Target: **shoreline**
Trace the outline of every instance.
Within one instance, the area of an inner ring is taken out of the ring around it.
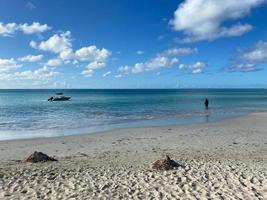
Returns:
[[[146,136],[153,138],[161,138],[167,135],[169,138],[178,137],[191,137],[193,136],[192,132],[204,133],[206,131],[210,133],[207,136],[213,135],[210,132],[214,131],[220,133],[224,134],[228,128],[226,127],[229,126],[231,131],[236,132],[235,128],[236,129],[242,129],[242,125],[247,126],[246,121],[251,125],[246,128],[251,129],[255,129],[258,133],[258,129],[265,131],[261,129],[267,128],[267,126],[261,121],[257,128],[255,124],[259,118],[267,119],[267,112],[263,112],[259,113],[251,113],[247,115],[239,117],[225,119],[213,122],[204,123],[200,123],[180,125],[158,126],[145,127],[125,128],[120,128],[112,130],[89,133],[74,135],[59,136],[53,137],[30,138],[10,140],[4,140],[0,141],[0,159],[3,160],[5,152],[8,150],[11,155],[15,154],[16,156],[20,154],[15,153],[17,146],[23,147],[27,150],[31,149],[36,147],[36,150],[45,148],[43,147],[49,147],[49,145],[54,148],[58,145],[69,142],[73,145],[77,142],[77,144],[81,145],[85,142],[82,140],[89,140],[91,143],[96,141],[109,143],[108,145],[111,145],[109,141],[105,141],[109,139],[118,140],[125,138],[130,138]],[[184,134],[179,135],[175,135],[175,132],[184,132]],[[60,150],[60,146],[58,150],[54,149],[54,154]],[[70,156],[64,153],[59,156]],[[11,146],[16,147],[11,149],[10,148]],[[203,135],[200,134],[200,139]],[[267,143],[267,138],[263,138],[266,139],[266,145]],[[229,133],[226,135],[231,136]],[[99,145],[94,143],[93,145]],[[70,153],[74,153],[72,150]],[[221,135],[222,137],[225,135]],[[223,129],[225,130],[218,130]]]
[[[242,199],[267,199],[267,113],[254,113],[243,117],[202,124],[122,129],[99,133],[48,138],[4,141],[0,141],[0,198],[9,199],[23,198],[34,199],[84,199],[89,196],[93,199],[116,199],[120,198],[129,199],[170,198],[187,199],[198,198],[211,199],[222,198],[227,199],[231,198]],[[151,164],[166,155],[170,155],[172,159],[185,166],[170,171],[151,171]],[[58,162],[36,163],[25,163],[24,160],[35,151],[40,151],[58,159]]]
[[[225,120],[229,120],[248,116],[253,114],[262,113],[267,113],[265,112],[254,112],[256,113],[252,113],[240,114],[235,116],[219,117],[218,116],[213,119],[209,121],[205,121],[198,119],[197,121],[196,119],[192,122],[170,122],[172,121],[176,119],[177,118],[158,119],[139,121],[129,123],[121,124],[115,124],[115,126],[109,125],[107,127],[93,130],[89,131],[88,132],[89,128],[75,129],[68,133],[53,132],[52,130],[47,130],[43,131],[42,135],[45,135],[50,134],[51,136],[34,136],[36,132],[39,132],[37,130],[33,131],[27,131],[25,132],[32,133],[33,137],[20,137],[4,139],[0,139],[0,142],[5,141],[29,140],[34,139],[43,139],[50,138],[67,137],[74,136],[87,135],[91,135],[112,132],[117,130],[126,129],[150,128],[167,127],[184,126],[188,126],[202,124],[206,124],[220,122]],[[11,134],[18,134],[19,132],[23,132],[23,130],[21,131],[13,131],[9,132],[7,131],[3,131],[1,132],[8,135]],[[157,125],[156,125],[155,121],[161,123]],[[169,121],[167,123],[165,124],[164,125],[164,121]],[[88,130],[86,131],[80,131],[82,130]],[[52,135],[51,134],[52,131]]]
[[[93,132],[84,132],[76,134],[68,134],[62,135],[50,136],[30,137],[10,139],[6,139],[0,140],[0,143],[3,142],[19,141],[32,140],[37,140],[44,139],[55,138],[76,137],[87,135],[104,134],[106,134],[118,131],[124,130],[139,129],[152,128],[177,127],[190,126],[208,124],[222,122],[229,120],[242,118],[245,117],[252,115],[258,114],[262,114],[266,113],[267,115],[267,112],[257,112],[253,113],[249,113],[242,115],[226,117],[227,118],[220,118],[220,119],[207,122],[197,122],[181,124],[153,125],[147,125],[136,127],[135,126],[114,128],[109,129],[105,130],[101,130]],[[46,132],[49,133],[49,130]],[[161,120],[164,121],[164,119]],[[33,131],[36,132],[38,131]]]

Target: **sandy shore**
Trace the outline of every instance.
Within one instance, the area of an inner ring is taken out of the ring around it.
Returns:
[[[179,126],[123,129],[102,133],[65,137],[7,141],[0,142],[0,199],[267,199],[267,113],[259,113],[239,118],[226,120],[214,123]],[[185,166],[169,171],[150,171],[151,163],[166,154],[175,160]],[[24,159],[35,151],[41,151],[51,156],[58,158],[59,162],[52,162],[32,164],[23,162]]]

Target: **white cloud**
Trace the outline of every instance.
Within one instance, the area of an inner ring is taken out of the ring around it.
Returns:
[[[111,75],[111,71],[108,71],[106,72],[101,76],[106,77],[110,75]]]
[[[106,63],[104,62],[92,61],[94,62],[89,63],[86,68],[89,69],[93,69],[93,70],[102,68],[106,66]]]
[[[38,80],[48,80],[53,78],[59,75],[60,74],[59,72],[51,71],[47,72],[42,69],[44,68],[41,68],[33,71],[29,71],[31,70],[21,72],[17,72],[13,75],[19,79]]]
[[[74,52],[73,53],[72,46],[71,32],[67,31],[66,32],[59,34],[55,34],[48,39],[48,40],[40,42],[39,45],[37,42],[33,41],[30,42],[30,46],[33,48],[45,51],[53,52],[54,53],[59,54],[59,58],[63,60],[70,60],[70,59],[82,61],[89,61],[92,67],[101,66],[105,63],[107,59],[111,54],[111,52],[105,48],[99,49],[94,45],[80,48]]]
[[[152,71],[161,68],[165,68],[170,67],[176,64],[179,60],[176,58],[171,58],[164,56],[157,56],[145,62],[137,63],[132,67],[126,66],[120,67],[119,66],[118,71],[125,74],[133,73],[135,74],[143,72]]]
[[[92,61],[94,62],[90,62],[86,67],[86,68],[81,74],[85,76],[86,77],[90,77],[94,74],[94,70],[96,70],[102,68],[106,66],[106,63],[104,62]]]
[[[267,62],[267,42],[262,41],[258,41],[252,48],[245,52],[241,55],[241,58],[248,62],[257,63]]]
[[[69,48],[65,50],[61,52],[60,51],[59,57],[63,60],[67,60],[74,59],[74,55],[73,54],[72,49]]]
[[[44,67],[34,70],[28,70],[19,72],[11,73],[0,73],[0,80],[19,80],[17,79],[24,80],[48,80],[53,78],[61,74],[58,72],[53,71],[49,70],[45,65]]]
[[[63,60],[65,64],[66,63],[78,64],[78,62],[88,62],[87,67],[86,65],[86,70],[85,70],[81,73],[87,77],[94,75],[93,74],[93,70],[99,69],[105,67],[106,65],[107,60],[110,56],[112,53],[108,50],[104,48],[100,49],[98,49],[95,45],[83,47],[75,51],[72,48],[72,42],[71,33],[72,32],[68,31],[60,34],[55,34],[45,41],[41,41],[40,43],[33,41],[30,42],[30,46],[33,48],[45,51],[54,52],[52,53],[58,54],[58,59],[59,59]],[[52,62],[51,65],[49,66],[52,66]]]
[[[236,64],[228,68],[227,67],[227,71],[232,72],[250,72],[254,71],[259,70],[255,64],[249,63],[242,63],[240,64]]]
[[[47,51],[55,53],[61,53],[65,51],[69,51],[70,50],[72,46],[71,39],[71,35],[70,31],[65,32],[60,34],[55,34],[48,39],[48,40],[40,42],[39,45],[37,42],[31,41],[30,44],[31,47],[37,49],[45,51]]]
[[[244,17],[249,14],[251,9],[267,1],[265,0],[243,0],[242,2],[238,1],[228,0],[221,1],[207,0],[187,0],[180,4],[174,14],[174,18],[170,22],[174,30],[181,31],[185,34],[185,38],[182,39],[181,42],[192,42],[202,40],[212,40],[216,39],[220,37],[230,37],[239,36],[251,30],[252,26],[248,24],[241,24],[239,23],[231,25],[228,27],[224,27],[223,23],[228,20],[236,20]]]
[[[0,73],[4,72],[8,72],[8,71],[16,69],[21,67],[23,65],[18,64],[13,58],[9,59],[1,59],[0,57]]]
[[[51,59],[47,61],[46,66],[56,67],[57,66],[62,65],[62,60],[61,60],[57,58],[53,59]]]
[[[260,69],[258,66],[258,65],[263,63],[267,63],[267,42],[263,41],[260,41],[258,42],[250,48],[244,51],[240,51],[239,54],[233,63],[227,69],[227,71],[233,72],[235,71],[244,72],[248,72],[260,70]]]
[[[122,74],[118,74],[118,75],[113,76],[116,78],[122,78]]]
[[[48,80],[53,78],[59,74],[59,72],[53,72],[53,71],[45,73],[44,72],[40,72],[40,70],[31,71],[29,70],[29,71],[17,72],[16,71],[15,76],[20,79],[37,80]]]
[[[83,75],[87,77],[91,77],[93,74],[93,70],[99,69],[105,67],[106,65],[107,60],[111,54],[111,52],[105,48],[99,49],[95,46],[94,45],[92,46],[84,47],[79,49],[75,51],[74,56],[74,58],[80,61],[89,61],[89,63],[86,68],[86,70],[82,72]]]
[[[182,69],[189,70],[191,73],[196,74],[202,73],[204,69],[206,66],[206,64],[202,62],[198,62],[191,64],[187,65],[185,64],[181,64],[179,65],[179,69]]]
[[[75,52],[75,56],[78,60],[85,61],[95,61],[102,62],[106,61],[106,60],[111,54],[111,52],[104,48],[100,49],[97,49],[97,47],[93,45],[93,46],[84,47],[79,49]]]
[[[197,52],[199,50],[196,48],[172,48],[168,49],[162,52],[160,55],[167,56],[183,56],[192,54]]]
[[[9,23],[5,24],[1,22],[0,23],[0,36],[8,37],[13,35],[17,29],[17,24],[15,23]]]
[[[171,48],[159,53],[154,57],[144,62],[137,63],[132,66],[127,66],[129,65],[119,67],[117,71],[122,74],[126,75],[132,73],[136,74],[138,73],[151,71],[156,70],[162,68],[166,68],[171,67],[178,63],[179,61],[178,57],[192,54],[198,51],[197,48]]]
[[[38,22],[34,22],[30,25],[26,23],[22,24],[10,23],[5,24],[1,22],[0,23],[0,36],[9,37],[13,36],[14,35],[16,31],[20,31],[24,33],[24,34],[28,34],[41,33],[47,31],[51,29],[47,24],[41,24]]]
[[[38,47],[37,42],[33,41],[30,41],[29,45],[31,45],[29,46],[35,49],[39,48]]]
[[[161,68],[170,67],[177,63],[178,63],[179,60],[176,58],[171,58],[163,56],[158,56],[154,58],[153,58],[147,62],[143,63],[138,63],[133,67],[132,72],[134,73],[138,73],[143,71],[141,70],[148,71],[149,71]]]
[[[131,72],[131,68],[128,66],[123,66],[119,67],[117,71],[124,74],[129,74]]]
[[[22,57],[18,58],[19,61],[24,62],[35,62],[40,61],[43,57],[43,55],[39,54],[41,55],[29,55]]]
[[[21,23],[18,27],[24,34],[28,34],[41,33],[47,31],[51,29],[51,27],[50,27],[46,24],[41,24],[38,22],[34,22],[30,25],[26,23],[22,24]]]
[[[75,65],[79,63],[78,62],[77,60],[73,60],[72,63],[73,64]]]
[[[13,75],[6,73],[1,73],[0,71],[0,80],[11,80],[11,76]]]
[[[83,73],[80,73],[86,77],[91,77],[93,75],[94,71],[91,69],[87,69],[81,72]]]
[[[139,50],[135,53],[138,55],[141,55],[145,53],[143,52],[145,51]]]
[[[237,23],[239,24],[236,24],[228,28],[224,27],[222,27],[218,35],[213,37],[215,38],[214,39],[222,37],[235,37],[240,36],[247,32],[251,31],[253,28],[253,26],[248,24],[243,24]]]

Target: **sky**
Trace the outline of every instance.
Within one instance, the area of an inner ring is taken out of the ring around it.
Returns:
[[[30,0],[0,0],[0,88],[128,88],[267,88],[267,15],[267,0],[119,0]]]

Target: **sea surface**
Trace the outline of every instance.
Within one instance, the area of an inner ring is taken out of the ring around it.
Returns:
[[[202,123],[206,123],[212,121],[244,115],[255,112],[267,112],[267,89],[156,89],[96,90],[91,89],[85,90],[78,89],[74,90],[69,90],[0,90],[0,140],[24,138],[45,137],[90,133],[109,130],[118,128],[156,126],[181,124]],[[65,95],[72,97],[70,101],[60,102],[49,102],[46,100],[56,92],[64,92]],[[209,110],[204,110],[204,98],[209,98],[210,106]]]

